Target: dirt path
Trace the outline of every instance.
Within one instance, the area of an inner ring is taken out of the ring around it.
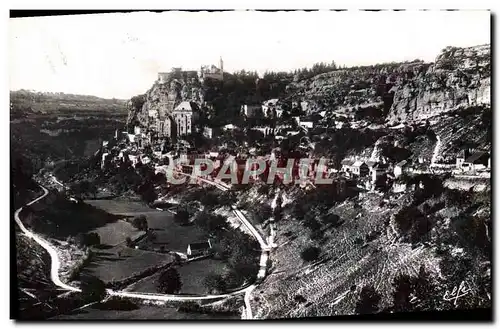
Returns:
[[[212,300],[224,298],[240,294],[245,292],[245,299],[247,319],[252,319],[252,313],[249,298],[252,290],[256,287],[256,283],[247,287],[230,293],[217,295],[205,295],[193,296],[171,295],[151,293],[135,293],[123,291],[115,291],[107,289],[108,296],[126,297],[145,300],[168,301],[185,301],[208,300]],[[50,275],[53,283],[64,290],[69,291],[81,292],[80,288],[69,285],[61,281],[59,274],[59,270],[61,266],[61,262],[55,248],[47,241],[35,233],[28,230],[21,221],[19,216],[24,206],[16,210],[14,216],[17,224],[26,236],[33,239],[45,249],[49,254],[51,258],[51,268]],[[259,242],[262,249],[261,261],[261,267],[257,278],[264,278],[266,268],[262,264],[266,264],[269,248],[258,232],[238,209],[233,206],[233,211],[237,217],[252,233]],[[41,200],[47,196],[49,192],[46,188],[40,185],[44,192],[43,195],[24,205],[29,206]],[[211,182],[215,186],[224,191],[229,190],[225,186],[217,183]],[[64,184],[57,182],[62,186]]]

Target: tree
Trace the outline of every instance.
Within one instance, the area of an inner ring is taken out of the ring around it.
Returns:
[[[131,238],[129,237],[128,236],[125,240],[126,246],[129,247],[133,247],[133,242]]]
[[[381,299],[380,294],[371,286],[364,286],[361,291],[358,302],[357,301],[355,310],[356,314],[369,314],[374,313],[378,311],[378,305]]]
[[[144,184],[142,184],[139,188],[139,195],[140,193],[142,199],[145,203],[150,204],[156,200],[157,196],[157,195],[154,189],[152,182],[148,182]],[[153,175],[152,180],[154,177]]]
[[[340,216],[336,214],[330,213],[328,214],[326,214],[321,217],[321,221],[325,224],[329,224],[336,225],[339,223],[340,223]]]
[[[201,200],[200,200],[203,205],[209,209],[210,209],[220,204],[219,203],[217,192],[212,190],[213,191],[208,191],[202,195]]]
[[[145,215],[141,215],[139,216],[134,218],[132,225],[136,228],[140,230],[147,231],[148,227],[148,224],[147,219]]]
[[[321,249],[315,246],[308,246],[310,247],[306,247],[301,253],[301,258],[306,261],[309,262],[316,260],[319,256],[321,252]]]
[[[157,281],[157,291],[161,293],[168,294],[174,294],[179,292],[182,286],[181,278],[178,272],[175,268],[169,268],[161,273]]]
[[[92,233],[88,233],[85,237],[85,243],[87,246],[98,245],[99,245],[101,240],[99,234],[95,232],[90,232]]]
[[[431,228],[431,224],[426,215],[423,214],[419,209],[414,206],[410,205],[402,209],[396,214],[394,218],[396,225],[396,227],[401,235],[405,235],[407,240],[412,243],[417,243],[429,232]]]
[[[223,293],[225,292],[227,288],[226,281],[220,274],[209,274],[204,280],[204,284],[207,289],[208,294],[216,294]]]
[[[393,307],[394,311],[399,312],[405,312],[410,311],[414,308],[411,302],[412,284],[412,278],[407,275],[400,275],[395,278],[393,284],[394,288],[393,297]]]
[[[95,302],[100,301],[106,296],[106,290],[105,283],[101,280],[93,276],[90,276],[83,279],[81,285],[82,293],[81,295],[83,300],[87,303]]]
[[[266,204],[262,204],[261,207],[259,207],[257,211],[256,218],[260,223],[262,223],[269,219],[273,214],[273,211],[270,205]]]
[[[207,230],[208,232],[221,231],[227,228],[228,225],[225,217],[221,215],[217,215],[203,211],[197,215],[196,220],[195,222],[201,227]]]
[[[182,226],[185,225],[189,224],[190,213],[185,209],[178,209],[174,216],[174,221],[180,225]]]

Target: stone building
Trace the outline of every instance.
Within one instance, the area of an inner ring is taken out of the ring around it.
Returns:
[[[194,131],[194,124],[199,117],[199,109],[197,104],[193,102],[184,101],[179,104],[172,112],[172,121],[170,127],[170,136],[182,136],[190,134]],[[171,133],[173,132],[172,126],[175,125],[175,134]]]

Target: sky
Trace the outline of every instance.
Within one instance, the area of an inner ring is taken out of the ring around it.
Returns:
[[[445,46],[464,47],[490,43],[490,13],[486,11],[407,11],[365,12],[352,10],[344,12],[323,11],[315,12],[260,12],[248,11],[226,12],[169,12],[157,13],[147,12],[16,18],[9,20],[9,72],[10,90],[24,89],[92,95],[108,98],[125,99],[146,92],[157,78],[157,72],[169,71],[171,67],[197,70],[202,65],[218,65],[219,57],[223,58],[225,71],[230,72],[243,69],[263,73],[267,70],[286,71],[312,65],[317,62],[332,62],[348,66],[420,59],[432,62]]]

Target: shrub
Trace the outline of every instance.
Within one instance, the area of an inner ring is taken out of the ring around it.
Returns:
[[[416,207],[412,206],[407,206],[399,211],[394,217],[397,229],[401,235],[405,235],[408,241],[412,243],[416,243],[420,241],[424,235],[425,235],[429,232],[431,228],[431,224],[427,217],[419,211]]]
[[[174,216],[174,221],[180,225],[182,225],[180,226],[186,225],[189,223],[190,213],[185,209],[178,209],[175,215]]]
[[[137,229],[146,231],[148,228],[148,223],[145,215],[141,215],[139,216],[134,218],[132,225]]]
[[[380,294],[376,291],[374,287],[370,286],[364,286],[361,291],[359,298],[356,304],[355,310],[356,314],[367,314],[374,313],[378,311],[378,305],[381,299]]]
[[[125,240],[126,246],[129,247],[133,247],[134,245],[134,244],[131,238],[129,237],[128,236]]]
[[[301,258],[305,261],[310,262],[315,260],[318,259],[319,256],[321,252],[321,249],[315,246],[308,246],[310,247],[306,247],[301,253]]]
[[[223,293],[226,291],[227,287],[226,281],[221,275],[217,274],[209,274],[204,280],[204,284],[207,289],[208,294],[216,294]]]
[[[83,279],[81,286],[82,291],[81,295],[84,302],[89,303],[99,301],[103,299],[106,295],[106,290],[105,283],[101,280],[92,276],[90,276]]]
[[[335,225],[339,223],[340,221],[340,216],[336,214],[331,213],[329,214],[325,214],[325,215],[321,217],[322,222],[326,224],[330,224]]]
[[[178,293],[182,287],[182,283],[178,271],[174,268],[169,268],[161,273],[157,281],[157,291],[161,293],[170,294]]]
[[[305,298],[301,295],[295,295],[294,300],[299,303],[303,303],[307,302],[307,299]]]

